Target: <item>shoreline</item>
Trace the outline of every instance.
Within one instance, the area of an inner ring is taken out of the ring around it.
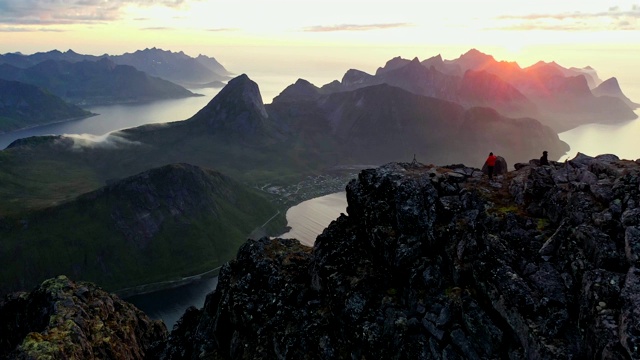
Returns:
[[[93,117],[100,115],[101,114],[95,113],[91,113],[85,116],[84,116],[69,118],[64,119],[46,123],[36,124],[31,125],[17,129],[9,131],[0,131],[0,135],[4,135],[9,134],[15,132],[22,131],[39,127],[68,122],[85,119]]]

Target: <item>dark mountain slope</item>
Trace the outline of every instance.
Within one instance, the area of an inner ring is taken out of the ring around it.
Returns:
[[[326,95],[307,96],[297,102],[291,97],[277,97],[267,109],[275,121],[286,124],[292,133],[312,139],[317,143],[330,142],[342,163],[378,164],[395,159],[411,160],[414,155],[426,162],[441,163],[467,161],[481,164],[489,151],[498,151],[510,161],[527,161],[538,154],[543,147],[548,147],[552,153],[562,154],[569,149],[552,130],[533,119],[521,120],[507,118],[494,111],[481,111],[474,108],[467,110],[457,104],[431,97],[417,95],[397,87],[382,84],[358,89],[353,91],[344,91]]]
[[[233,257],[239,245],[254,231],[279,211],[261,194],[216,172],[185,164],[176,164],[153,169],[119,181],[64,204],[17,217],[5,218],[0,229],[0,261],[4,264],[0,272],[0,292],[28,289],[49,277],[65,273],[75,278],[98,283],[111,291],[133,286],[170,279],[178,279],[213,269]],[[279,217],[275,225],[284,226]]]
[[[69,103],[50,93],[35,86],[22,83],[15,81],[8,81],[0,79],[0,133],[28,127],[77,118],[86,117],[93,114]]]

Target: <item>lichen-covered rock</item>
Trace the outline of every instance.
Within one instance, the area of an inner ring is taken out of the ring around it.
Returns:
[[[0,359],[143,359],[153,343],[164,340],[168,334],[163,322],[150,320],[146,315],[132,305],[113,295],[107,293],[90,283],[76,283],[63,276],[45,281],[31,293],[13,293],[0,300]]]

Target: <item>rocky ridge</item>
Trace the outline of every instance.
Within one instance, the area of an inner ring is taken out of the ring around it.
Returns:
[[[316,359],[375,358],[398,359],[624,359],[639,358],[640,304],[640,163],[605,155],[593,158],[580,154],[570,161],[544,166],[517,164],[515,170],[490,182],[482,177],[480,170],[459,165],[443,167],[393,163],[363,171],[347,186],[348,214],[341,214],[317,239],[314,248],[308,248],[291,239],[261,239],[245,243],[235,259],[222,268],[217,291],[209,295],[203,309],[189,309],[167,340],[153,351],[151,356],[166,359]]]

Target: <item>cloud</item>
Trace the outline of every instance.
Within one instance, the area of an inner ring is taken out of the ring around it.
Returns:
[[[230,32],[239,31],[239,29],[233,28],[209,28],[211,29],[206,29],[206,31],[211,32]]]
[[[69,138],[73,140],[73,148],[78,150],[82,148],[98,148],[113,149],[130,146],[138,146],[143,144],[136,141],[131,141],[114,133],[104,134],[99,136],[90,134],[63,134],[63,138]]]
[[[31,25],[69,24],[84,23],[99,23],[112,21],[121,18],[124,7],[131,5],[144,6],[162,6],[176,8],[184,6],[190,1],[202,1],[200,0],[113,0],[107,1],[99,0],[0,0],[0,23],[10,24]]]
[[[10,33],[27,32],[65,32],[65,30],[56,29],[52,28],[42,28],[20,27],[0,27],[0,32]]]
[[[145,30],[158,31],[164,31],[175,30],[174,28],[168,27],[148,27],[144,28],[139,29],[145,31]]]
[[[384,23],[382,24],[345,24],[326,26],[315,26],[304,28],[303,31],[308,32],[326,32],[349,31],[363,31],[380,30],[398,28],[414,26],[409,23]]]
[[[640,30],[640,6],[634,5],[628,10],[623,10],[618,6],[609,8],[608,11],[588,13],[579,12],[569,13],[559,13],[516,15],[505,15],[496,19],[509,24],[492,28],[492,30],[549,30],[572,31],[622,30]]]

